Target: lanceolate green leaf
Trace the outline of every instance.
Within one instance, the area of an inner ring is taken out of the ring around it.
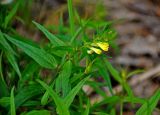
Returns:
[[[69,93],[64,99],[64,101],[68,108],[69,108],[75,97],[80,90],[84,84],[89,78],[90,77],[87,77],[85,78],[76,85]]]
[[[0,44],[4,47],[4,51],[6,55],[6,56],[13,68],[17,73],[19,77],[20,78],[21,78],[21,74],[17,63],[14,55],[16,54],[12,48],[8,43],[3,35],[1,31],[0,32]]]
[[[58,92],[62,92],[62,96],[65,97],[68,93],[70,91],[69,80],[71,74],[72,68],[72,63],[70,60],[66,62],[63,66],[62,70],[59,75],[57,79],[56,80],[56,91]]]
[[[14,98],[14,86],[11,90],[10,101],[10,109],[11,115],[16,115],[16,112]]]
[[[47,85],[47,84],[40,80],[37,80],[46,90],[53,99],[55,103],[57,108],[57,112],[61,115],[69,115],[69,111],[67,107],[67,106],[63,101],[56,93],[56,92],[51,89],[52,88]]]
[[[41,104],[44,105],[46,105],[50,96],[49,97],[49,93],[46,91],[43,96],[41,100]],[[54,85],[55,83],[54,80],[50,87],[52,88]]]
[[[78,36],[82,31],[83,33],[83,29],[84,30],[86,26],[89,21],[90,20],[87,21],[76,31],[72,37],[70,42],[71,44],[75,42],[74,41]]]
[[[136,115],[151,115],[158,102],[160,99],[160,89],[158,89],[156,93],[148,100],[148,103],[144,103],[141,107],[136,113]]]
[[[29,85],[17,90],[18,94],[17,92],[17,95],[15,95],[15,102],[16,108],[17,108],[22,105],[22,104],[26,102],[32,98],[40,94],[42,94],[43,90],[44,91],[40,85],[38,84],[34,84],[36,85]]]
[[[17,54],[15,52],[6,40],[5,37],[4,37],[2,32],[0,30],[0,43],[5,49],[13,54]]]
[[[14,55],[7,51],[8,52],[5,52],[7,58],[14,69],[18,75],[21,80],[21,73],[19,69],[18,65],[14,56]]]
[[[45,28],[41,25],[36,22],[33,21],[34,25],[35,24],[37,28],[41,30],[50,41],[54,46],[63,46],[66,44],[56,36],[51,33]]]
[[[17,40],[5,34],[5,37],[11,42],[20,48],[28,55],[32,58],[39,64],[43,67],[52,69],[56,67],[57,67],[57,63],[54,57],[42,49],[32,46],[26,43],[19,40]]]
[[[97,67],[98,65],[98,70],[100,75],[103,77],[107,84],[110,92],[113,96],[112,86],[109,74],[107,70],[106,71],[106,66],[102,63],[104,63],[103,60],[98,59],[96,65]]]
[[[117,70],[112,66],[110,62],[108,62],[108,60],[105,61],[107,68],[111,74],[114,78],[116,80],[120,83],[122,83],[122,80]]]
[[[32,61],[30,63],[26,65],[26,66],[23,70],[22,75],[22,79],[18,81],[18,85],[19,87],[23,87],[25,85],[25,81],[26,82],[31,79],[32,79],[33,75],[37,70],[38,72],[38,68],[39,70],[40,68],[36,62]]]

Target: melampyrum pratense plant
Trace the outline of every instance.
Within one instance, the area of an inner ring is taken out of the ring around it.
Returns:
[[[68,0],[69,23],[69,27],[65,27],[61,19],[60,28],[57,34],[50,33],[45,27],[34,21],[33,23],[45,36],[49,41],[49,43],[44,43],[43,47],[19,35],[12,26],[13,16],[15,16],[18,9],[23,2],[23,0],[18,0],[12,3],[14,7],[10,7],[11,4],[3,3],[0,1],[1,5],[0,6],[0,58],[0,114],[3,115],[42,115],[57,115],[55,114],[64,115],[88,115],[92,114],[99,115],[112,115],[123,114],[123,103],[131,103],[131,108],[134,109],[137,103],[143,104],[142,105],[135,115],[150,115],[155,108],[157,103],[160,98],[160,89],[148,100],[135,97],[130,87],[127,82],[129,75],[125,74],[120,74],[111,64],[107,55],[107,51],[114,46],[114,40],[116,36],[116,32],[111,27],[112,22],[107,22],[103,21],[99,22],[91,19],[85,20],[81,19],[76,11],[72,6],[72,0]],[[90,104],[91,100],[82,89],[85,84],[93,88],[95,92],[104,99],[99,102]],[[112,90],[111,76],[121,85],[123,90],[121,94],[117,94]],[[111,94],[108,95],[100,88],[106,86]],[[101,83],[94,80],[102,76],[105,82]],[[116,105],[120,105],[120,113],[117,113]],[[63,32],[63,28],[68,28],[67,31]],[[46,77],[44,71],[49,71]]]

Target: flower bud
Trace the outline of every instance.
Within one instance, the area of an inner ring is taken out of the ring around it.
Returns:
[[[99,49],[93,47],[89,48],[95,52],[95,53],[100,54],[103,52]]]

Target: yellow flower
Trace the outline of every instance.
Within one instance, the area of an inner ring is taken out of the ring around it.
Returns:
[[[109,47],[109,44],[106,42],[98,42],[97,44],[102,50],[107,51],[108,51]]]
[[[98,54],[101,54],[103,52],[101,50],[93,47],[90,47],[91,50]]]

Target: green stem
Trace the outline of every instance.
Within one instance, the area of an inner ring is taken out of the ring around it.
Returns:
[[[123,115],[123,100],[121,100],[120,105],[120,115]]]
[[[73,11],[72,0],[67,0],[68,4],[68,6],[69,18],[70,30],[72,37],[74,34],[74,20]]]

